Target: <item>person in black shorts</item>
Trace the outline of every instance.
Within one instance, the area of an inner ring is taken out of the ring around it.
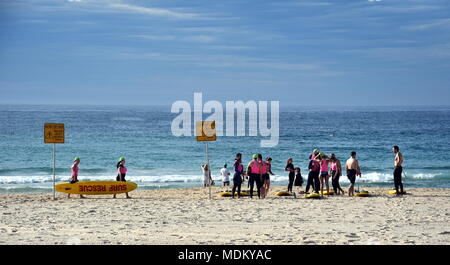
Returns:
[[[348,169],[347,172],[347,177],[349,180],[352,186],[353,184],[354,186],[356,179],[356,170],[354,169]]]
[[[339,181],[339,179],[342,173],[341,171],[342,171],[340,160],[336,158],[335,154],[333,152],[330,157],[330,161],[331,161],[330,165],[332,181],[332,185],[333,187],[334,193],[338,195],[338,194],[342,193],[344,195],[345,193],[340,186]]]
[[[403,171],[402,164],[404,160],[403,155],[399,152],[399,148],[398,146],[394,146],[391,151],[395,154],[394,163],[394,169],[393,173],[395,189],[396,191],[396,195],[403,195],[404,193],[402,179],[402,173]]]
[[[349,196],[354,196],[354,185],[356,180],[356,176],[360,176],[361,178],[361,173],[358,160],[356,158],[356,152],[351,152],[351,156],[346,162],[346,168],[347,176],[351,184],[350,183],[349,190]]]

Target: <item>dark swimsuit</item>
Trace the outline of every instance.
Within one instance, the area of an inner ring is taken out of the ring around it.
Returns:
[[[355,184],[356,178],[356,173],[357,173],[355,169],[350,169],[348,170],[347,171],[347,176],[351,184]]]

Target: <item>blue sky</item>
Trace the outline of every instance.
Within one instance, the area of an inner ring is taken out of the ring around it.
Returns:
[[[450,101],[450,1],[420,0],[349,0],[235,1],[162,0],[150,1],[76,0],[63,1],[49,0],[1,0],[0,5],[0,81],[1,103],[72,104],[140,104],[170,104],[177,100],[193,100],[193,92],[204,92],[204,100],[280,100],[281,106],[294,105],[336,105],[340,106],[393,105],[448,105]]]

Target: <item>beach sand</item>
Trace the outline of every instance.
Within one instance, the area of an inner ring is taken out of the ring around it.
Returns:
[[[398,197],[386,194],[388,188],[368,188],[372,196],[368,198],[340,196],[328,196],[323,199],[311,199],[271,196],[263,200],[245,198],[235,199],[213,196],[212,200],[208,200],[208,188],[184,188],[179,189],[144,190],[131,192],[132,199],[124,199],[125,195],[121,193],[116,200],[108,196],[90,196],[86,199],[80,199],[75,195],[68,200],[65,194],[57,194],[57,200],[52,200],[52,194],[0,194],[0,244],[277,244],[450,244],[450,189],[408,189],[409,195]],[[285,189],[285,187],[272,187],[270,194]],[[213,194],[224,189],[214,186]]]

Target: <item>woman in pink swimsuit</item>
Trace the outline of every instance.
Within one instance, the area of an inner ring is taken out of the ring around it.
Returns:
[[[125,159],[124,157],[120,157],[118,162],[116,166],[117,166],[118,174],[116,178],[117,181],[126,181],[125,178],[127,172],[127,168],[125,166]],[[128,195],[128,191],[126,194],[126,198],[132,198]],[[114,193],[113,198],[116,198],[116,194],[115,195]]]
[[[327,156],[323,153],[321,153],[319,157],[320,169],[320,173],[321,193],[322,197],[323,195],[324,187],[324,183],[326,186],[326,190],[329,196],[329,178],[328,167],[329,161]]]
[[[79,181],[78,178],[78,174],[79,168],[78,166],[80,162],[80,158],[79,157],[75,157],[73,161],[74,163],[72,164],[71,171],[71,177],[69,181],[72,185],[73,184]],[[80,194],[80,198],[85,198],[84,196]],[[70,192],[68,195],[68,198],[70,198]]]
[[[342,188],[341,188],[339,183],[339,179],[342,174],[342,170],[341,163],[336,157],[334,153],[332,153],[330,157],[330,171],[332,179],[332,183],[333,189],[335,194],[339,195],[341,192],[344,196],[345,193]]]

